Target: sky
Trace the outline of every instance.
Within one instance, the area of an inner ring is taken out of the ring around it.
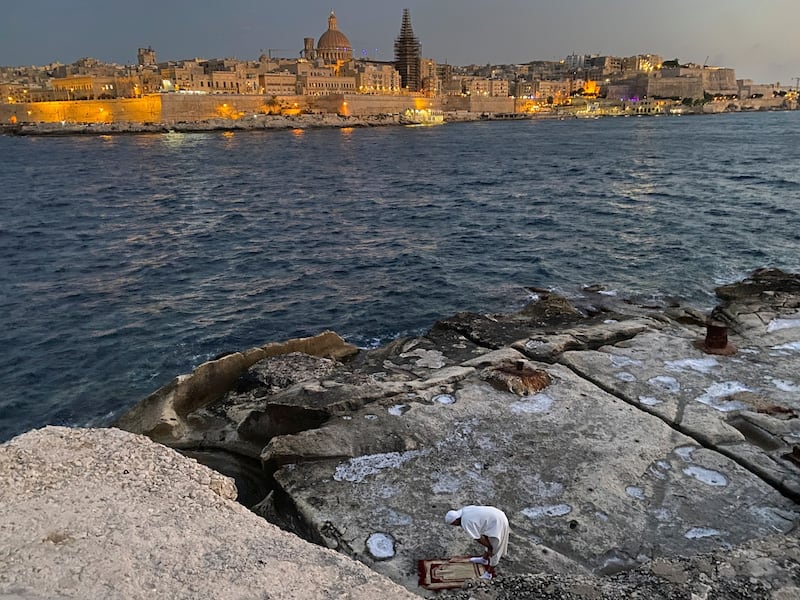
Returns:
[[[535,60],[560,60],[572,53],[624,56],[651,53],[686,62],[736,68],[736,77],[793,86],[800,73],[800,2],[796,0],[674,0],[655,2],[636,0],[394,0],[106,0],[22,0],[4,3],[0,16],[0,66],[45,65],[53,62],[70,63],[84,56],[121,64],[136,64],[137,47],[153,47],[159,61],[204,58],[257,59],[263,50],[275,56],[298,57],[305,37],[319,38],[326,29],[329,12],[334,9],[340,29],[350,39],[356,55],[381,60],[394,60],[393,43],[400,30],[403,8],[409,8],[414,32],[422,44],[423,57],[454,65],[523,63]]]

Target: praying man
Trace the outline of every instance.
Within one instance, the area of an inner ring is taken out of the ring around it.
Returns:
[[[449,510],[445,516],[445,523],[455,526],[461,526],[471,538],[486,548],[483,555],[470,558],[472,562],[486,565],[486,571],[480,578],[490,579],[496,575],[496,567],[500,559],[507,551],[509,532],[509,525],[507,517],[503,511],[493,506],[479,506],[469,505],[457,510]]]

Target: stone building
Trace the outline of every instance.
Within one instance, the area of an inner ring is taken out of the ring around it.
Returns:
[[[279,72],[263,73],[258,76],[259,85],[262,93],[267,95],[278,96],[291,96],[297,94],[297,75],[287,71]]]
[[[315,58],[321,59],[326,64],[342,64],[351,61],[353,58],[352,46],[347,36],[338,29],[337,18],[332,10],[328,19],[328,29],[322,34],[317,43]],[[306,39],[306,47],[307,49],[308,39]]]
[[[442,95],[442,81],[439,75],[440,71],[439,66],[434,60],[427,58],[422,58],[420,62],[420,89],[427,97],[438,97]]]
[[[84,75],[71,75],[63,78],[54,78],[52,82],[53,96],[55,100],[75,100],[108,99],[119,97],[115,77]]]
[[[334,94],[352,94],[356,92],[356,78],[352,76],[336,76],[336,70],[332,67],[324,66],[306,61],[298,61],[295,66],[297,81],[297,95],[324,96]]]
[[[734,96],[738,94],[738,87],[735,75],[735,70],[730,68],[714,67],[704,65],[688,64],[686,65],[673,65],[662,67],[660,75],[665,78],[671,77],[680,78],[697,78],[701,80],[703,92],[712,96]]]
[[[157,64],[156,55],[156,51],[149,47],[145,48],[139,48],[137,52],[137,63],[139,66],[148,67],[153,66]]]
[[[356,91],[361,94],[395,94],[399,92],[401,88],[401,80],[399,74],[392,64],[367,61],[355,61],[345,74],[355,77]]]
[[[500,97],[509,95],[509,85],[507,80],[501,79],[477,78],[463,78],[462,83],[463,89],[466,94],[471,96]]]

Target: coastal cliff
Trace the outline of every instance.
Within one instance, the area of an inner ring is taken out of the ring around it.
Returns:
[[[797,525],[800,514],[800,380],[800,276],[762,269],[739,283],[716,289],[721,304],[708,316],[688,306],[637,306],[595,287],[572,303],[548,291],[535,289],[532,303],[515,315],[460,314],[440,321],[425,336],[402,339],[372,351],[357,350],[332,333],[222,356],[160,389],[124,415],[116,425],[182,451],[235,477],[241,500],[256,513],[311,542],[337,551],[334,572],[360,563],[416,593],[416,560],[467,554],[475,549],[441,520],[447,508],[470,503],[493,504],[507,511],[513,530],[498,580],[451,594],[456,598],[796,598],[800,593],[800,559]],[[42,448],[73,433],[51,429],[24,435],[1,447],[0,474],[7,483],[1,525],[14,533],[34,506],[47,506],[33,537],[13,537],[0,551],[15,558],[16,571],[1,579],[5,591],[22,582],[30,594],[44,593],[31,573],[43,563],[48,574],[65,553],[25,554],[50,535],[42,529],[57,514],[80,515],[114,499],[116,493],[88,494],[95,461],[78,458],[80,469],[63,469],[64,461],[40,462],[40,476],[84,492],[58,507],[43,489],[19,487],[28,456],[17,445]],[[184,547],[154,544],[144,569],[154,577],[169,565],[190,559]],[[210,510],[175,527],[199,533],[198,547],[227,531],[205,529],[221,508],[206,489]],[[266,521],[225,501],[224,513],[236,538],[239,525]],[[90,434],[95,441],[69,449],[91,454],[125,434],[113,429]],[[152,471],[134,464],[104,473],[110,489],[125,488],[130,472]],[[248,563],[248,552],[238,547],[221,559],[231,570]],[[200,485],[230,491],[225,479],[205,471]],[[258,552],[291,565],[296,557],[273,547]],[[293,597],[294,592],[259,580],[271,597]],[[125,531],[144,548],[148,543],[148,526]],[[171,453],[175,465],[197,464],[145,439],[139,443]],[[335,575],[307,578],[312,594]],[[77,536],[64,522],[52,535],[69,540]],[[109,569],[104,586],[113,590],[119,581]],[[223,580],[209,597],[225,597]],[[174,597],[196,597],[190,586]],[[260,536],[289,535],[266,528]],[[196,584],[195,571],[182,582]],[[191,492],[175,500],[179,509]],[[381,577],[368,585],[390,585]],[[393,591],[381,597],[403,597]]]

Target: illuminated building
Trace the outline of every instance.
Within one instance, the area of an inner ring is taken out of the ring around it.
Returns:
[[[338,30],[337,18],[332,10],[328,20],[328,28],[318,40],[316,52],[316,57],[321,59],[327,64],[332,64],[348,62],[352,60],[353,56],[351,43],[345,34]]]

